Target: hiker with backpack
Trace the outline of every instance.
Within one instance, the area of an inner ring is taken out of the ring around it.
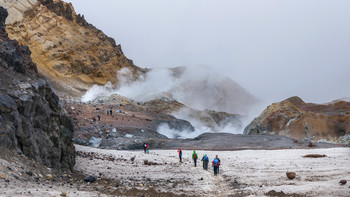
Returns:
[[[148,142],[146,145],[146,153],[149,154],[149,147],[150,149]]]
[[[208,167],[209,159],[207,155],[208,154],[204,154],[202,159],[203,163],[203,169],[208,170]]]
[[[213,161],[212,164],[212,165],[214,172],[214,176],[216,176],[219,172],[220,160],[217,155],[216,156]]]
[[[180,163],[182,163],[182,151],[180,147],[178,150],[179,155]]]
[[[192,156],[193,161],[194,159],[194,163],[195,167],[196,167],[198,156],[196,152],[195,151],[194,149]]]
[[[218,155],[216,155],[217,160],[218,158],[219,163],[218,170],[218,175],[220,170],[221,161],[218,157]]]

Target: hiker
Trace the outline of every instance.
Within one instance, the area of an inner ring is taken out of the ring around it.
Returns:
[[[204,154],[202,159],[203,163],[203,169],[208,170],[208,167],[209,159],[206,153],[205,156]]]
[[[205,155],[204,153],[201,160],[203,163],[203,170],[204,168],[204,163],[205,165],[204,160]]]
[[[216,155],[216,159],[217,158],[219,162],[218,171],[217,173],[219,174],[220,169],[221,161],[218,157],[218,155]]]
[[[109,116],[109,110],[107,108],[107,116]]]
[[[100,120],[100,115],[98,113],[98,117],[97,115],[99,122]]]
[[[217,155],[216,156],[213,161],[212,164],[212,165],[214,172],[215,177],[218,173],[219,171],[219,169],[220,161]]]
[[[146,153],[149,154],[149,147],[150,149],[148,142],[146,145]]]
[[[110,114],[113,118],[112,112],[112,108],[108,111],[110,111]]]
[[[178,150],[179,155],[180,163],[182,163],[182,151],[180,147]]]
[[[193,161],[194,159],[194,163],[195,167],[196,167],[198,156],[196,152],[195,151],[194,149],[192,156]]]
[[[146,143],[143,144],[144,153],[146,153]]]

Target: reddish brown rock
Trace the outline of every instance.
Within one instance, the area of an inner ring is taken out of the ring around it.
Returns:
[[[342,101],[336,101],[326,104],[320,104],[306,103],[297,97],[292,97],[279,103],[275,103],[269,106],[256,118],[246,127],[244,133],[247,134],[273,134],[282,135],[298,139],[320,140],[324,140],[342,143],[349,143],[350,125],[350,102]]]
[[[287,172],[286,174],[288,178],[288,179],[292,180],[296,177],[296,173],[294,172]]]
[[[344,185],[348,182],[346,180],[342,180],[339,182],[341,185]]]

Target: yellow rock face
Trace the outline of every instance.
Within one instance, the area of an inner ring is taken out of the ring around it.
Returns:
[[[72,97],[77,97],[81,95],[94,84],[104,84],[109,81],[113,83],[118,83],[117,74],[120,69],[127,68],[131,71],[131,78],[135,78],[144,71],[138,67],[134,65],[132,61],[126,58],[121,49],[120,45],[116,45],[114,39],[107,36],[101,31],[86,22],[82,16],[76,14],[72,5],[61,1],[55,1],[48,3],[42,0],[36,1],[20,0],[14,5],[7,3],[10,17],[21,12],[23,17],[14,17],[7,26],[7,31],[10,38],[18,40],[20,44],[28,46],[32,53],[31,57],[36,64],[40,73],[48,78],[52,83],[58,93]],[[14,8],[14,6],[26,4],[26,7],[19,10]]]

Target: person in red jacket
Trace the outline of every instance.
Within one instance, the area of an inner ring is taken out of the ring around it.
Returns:
[[[179,155],[180,163],[182,163],[182,151],[180,147],[178,150]]]
[[[146,153],[149,154],[149,147],[150,149],[148,142],[146,145]]]

